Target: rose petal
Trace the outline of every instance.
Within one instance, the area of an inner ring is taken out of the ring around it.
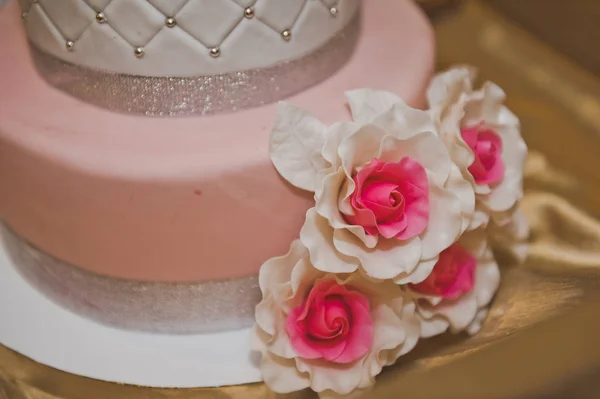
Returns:
[[[446,189],[442,189],[435,185],[430,185],[429,224],[425,232],[421,235],[422,245],[422,259],[430,259],[435,257],[442,251],[447,248],[457,240],[462,228],[461,202],[453,193]]]
[[[305,295],[310,289],[315,281],[316,281],[324,276],[323,272],[315,268],[310,262],[309,253],[307,249],[302,245],[306,254],[303,257],[294,267],[289,284],[292,296],[286,303],[282,303],[283,310],[289,313],[294,308],[300,305]]]
[[[268,352],[262,354],[261,365],[261,373],[264,381],[271,389],[279,393],[289,393],[305,389],[310,386],[310,381],[307,375],[301,372],[296,366],[295,360],[289,359],[282,359]]]
[[[314,391],[318,393],[329,390],[333,391],[340,395],[346,395],[358,388],[360,382],[363,367],[362,362],[351,363],[341,369],[331,365],[331,363],[315,360],[296,359],[296,363],[299,371],[308,374],[310,379],[310,388]]]
[[[411,274],[401,274],[394,279],[395,283],[400,285],[413,284],[417,284],[421,282],[427,278],[433,269],[438,260],[438,257],[434,257],[433,259],[427,260],[421,260]]]
[[[438,136],[430,132],[424,132],[415,135],[409,139],[401,140],[391,136],[386,136],[382,139],[378,157],[383,162],[398,162],[404,158],[409,158],[413,160],[428,171],[429,177],[438,185],[443,186],[448,178],[450,174],[452,163],[449,156],[448,151]]]
[[[479,332],[482,327],[483,322],[484,322],[487,317],[488,313],[488,308],[479,310],[474,319],[469,325],[466,329],[466,332],[470,335],[474,335]]]
[[[259,274],[259,285],[264,296],[269,294],[269,289],[274,285],[284,284],[289,281],[293,268],[297,262],[301,260],[307,253],[306,249],[299,240],[294,240],[291,245],[287,254],[279,257],[275,257],[268,260],[261,266],[261,271]]]
[[[477,260],[478,264],[475,274],[475,284],[471,292],[455,300],[445,300],[433,304],[422,300],[418,301],[419,313],[423,319],[423,328],[422,335],[431,336],[436,328],[442,329],[445,321],[454,333],[466,330],[477,330],[472,325],[480,311],[488,305],[498,289],[500,278],[499,270],[492,253],[487,247],[485,240],[485,230],[477,230],[466,234],[459,242],[467,248],[475,248],[479,253]],[[484,251],[479,250],[483,245]]]
[[[476,272],[476,278],[474,294],[478,307],[483,307],[489,304],[497,291],[500,283],[500,272],[497,264],[492,258],[486,262],[480,262]]]
[[[383,130],[373,125],[364,125],[353,134],[342,141],[338,149],[338,154],[342,162],[342,165],[348,179],[352,179],[356,168],[360,167],[368,163],[375,158],[378,154],[381,140],[387,133]]]
[[[397,306],[395,310],[402,320],[403,327],[405,334],[405,339],[401,345],[389,351],[387,362],[387,365],[393,365],[399,357],[404,355],[411,351],[417,344],[420,336],[421,323],[416,313],[416,306],[415,302],[407,300],[398,301]]]
[[[268,351],[279,357],[287,359],[294,359],[297,355],[296,347],[286,328],[286,317],[281,313],[279,313],[276,322],[275,333],[273,334],[271,339],[267,344]]]
[[[321,154],[325,141],[326,126],[312,115],[305,111],[290,104],[280,102],[275,124],[270,137],[270,152],[272,161],[281,176],[297,187],[309,191],[315,191],[317,185],[316,176],[318,172],[328,166]]]
[[[473,320],[477,314],[478,308],[476,301],[470,296],[454,301],[445,301],[436,306],[435,313],[444,316],[448,321],[452,331],[457,332],[464,330]]]
[[[450,176],[446,184],[446,188],[452,192],[458,199],[461,205],[461,213],[462,219],[461,234],[468,229],[473,229],[478,226],[472,226],[475,207],[475,193],[472,184],[464,178],[456,165],[453,165]]]
[[[473,91],[472,82],[475,78],[476,72],[474,69],[466,67],[457,67],[438,74],[433,78],[427,92],[427,97],[430,107],[435,108],[447,107],[451,103],[457,102],[461,95]]]
[[[357,258],[368,276],[377,279],[391,279],[403,273],[411,273],[415,268],[418,262],[421,252],[421,244],[419,238],[416,238],[405,241],[400,241],[395,239],[385,240],[379,240],[376,249],[370,249],[363,246],[357,237],[345,230],[335,230],[333,242],[336,249],[341,253],[350,257]]]
[[[373,322],[370,313],[370,309],[365,307],[361,300],[357,301],[350,297],[346,297],[345,300],[351,311],[352,319],[352,325],[345,349],[343,353],[335,359],[336,363],[346,364],[354,361],[362,357],[372,348],[373,342]]]
[[[350,107],[353,119],[356,123],[363,124],[367,124],[373,121],[377,116],[386,111],[390,110],[393,105],[402,101],[400,97],[392,93],[384,91],[380,91],[369,89],[359,89],[345,92]]]
[[[396,239],[405,240],[420,235],[424,232],[428,225],[430,217],[430,206],[428,180],[427,174],[421,165],[408,158],[404,158],[401,162],[408,177],[400,186],[400,190],[404,195],[406,204],[405,206],[406,228],[400,234],[396,235]]]
[[[336,250],[334,243],[334,232],[332,227],[328,223],[326,219],[318,215],[314,207],[307,212],[305,223],[300,233],[300,241],[309,249],[311,262],[317,270],[333,273],[350,273],[357,270],[359,263],[357,259],[346,255]]]
[[[430,318],[424,319],[421,322],[421,338],[430,338],[442,334],[447,331],[449,327],[449,323],[443,316],[439,315],[435,315]]]
[[[371,123],[378,127],[387,134],[392,135],[400,139],[407,139],[423,132],[435,132],[436,130],[432,116],[429,112],[412,108],[403,102],[398,102],[392,106],[390,110],[383,113],[376,117]]]
[[[327,131],[325,143],[323,147],[322,154],[323,158],[329,162],[334,171],[341,167],[341,160],[338,154],[338,148],[343,140],[355,133],[361,126],[352,122],[339,122],[330,126]]]

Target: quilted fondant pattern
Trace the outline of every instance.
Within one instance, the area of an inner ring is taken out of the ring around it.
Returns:
[[[43,51],[69,62],[120,73],[156,76],[190,76],[222,73],[272,65],[278,62],[299,57],[317,48],[345,26],[358,10],[360,0],[59,0],[20,0],[27,30],[31,42]],[[285,37],[284,31],[289,32],[291,37]]]

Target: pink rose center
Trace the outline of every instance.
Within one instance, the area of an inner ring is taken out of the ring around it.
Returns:
[[[373,324],[370,313],[370,305],[367,297],[363,294],[338,283],[334,280],[320,280],[311,290],[307,298],[302,304],[291,311],[286,320],[286,328],[292,347],[299,356],[306,359],[323,359],[331,362],[343,364],[350,363],[364,356],[371,348],[373,337]]]
[[[340,338],[342,339],[346,337],[349,331],[351,323],[351,313],[341,297],[332,296],[324,299],[322,307],[314,307],[309,309],[306,320],[307,334],[312,338],[316,340],[332,340]]]
[[[367,234],[406,240],[419,235],[425,230],[429,217],[429,194],[427,173],[419,163],[407,157],[398,162],[390,163],[383,162],[376,158],[359,169],[353,178],[355,189],[350,198],[353,214],[344,214],[347,222],[364,228]]]
[[[490,129],[482,129],[478,126],[461,129],[461,134],[464,140],[474,153],[475,159],[468,169],[474,178],[477,184],[494,184],[500,182],[504,177],[505,167],[502,155],[502,140],[496,132]]]
[[[474,286],[475,277],[475,273],[477,262],[475,257],[459,244],[455,243],[441,253],[439,259],[431,273],[426,280],[418,284],[412,284],[411,287],[416,292],[426,295],[441,297],[448,299],[456,299],[462,295],[471,292]]]

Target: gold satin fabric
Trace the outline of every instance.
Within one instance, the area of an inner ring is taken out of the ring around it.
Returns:
[[[525,197],[522,204],[531,227],[530,256],[524,265],[514,265],[508,257],[502,259],[502,283],[482,331],[474,337],[444,336],[420,342],[415,350],[381,375],[373,391],[365,396],[371,399],[419,398],[498,399],[537,398],[596,398],[600,397],[600,287],[600,120],[600,78],[591,75],[516,27],[479,2],[471,2],[459,14],[443,16],[436,22],[440,69],[459,62],[477,65],[483,78],[493,80],[508,92],[510,108],[522,119],[524,136],[531,150],[525,171]],[[210,389],[176,390],[152,389],[94,381],[60,372],[36,363],[0,346],[0,399],[250,399],[267,398],[306,399],[316,397],[307,392],[278,397],[261,384]]]

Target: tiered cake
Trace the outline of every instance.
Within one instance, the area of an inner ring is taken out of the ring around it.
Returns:
[[[174,339],[157,345],[169,353],[168,343],[191,338],[180,334],[210,337],[247,329],[254,322],[254,308],[261,296],[256,277],[261,264],[271,257],[285,254],[301,228],[313,196],[293,187],[278,175],[269,158],[269,135],[276,117],[276,101],[285,100],[309,110],[326,122],[351,119],[343,92],[362,86],[393,91],[414,107],[424,106],[425,91],[433,70],[434,50],[431,28],[415,5],[405,0],[250,0],[20,0],[0,10],[0,35],[3,39],[0,72],[0,217],[4,224],[5,247],[12,258],[3,260],[44,297],[27,290],[7,289],[24,284],[3,267],[0,277],[5,283],[4,295],[35,297],[14,319],[13,329],[0,325],[0,342],[48,365],[93,377],[141,384],[183,386],[249,382],[257,379],[253,373],[211,380],[174,382],[157,369],[145,373],[121,369],[118,377],[107,370],[116,366],[92,350],[81,363],[56,354],[77,351],[77,341],[84,331],[68,331],[66,319],[85,329],[99,331],[109,348],[123,334],[159,333],[155,339]],[[30,328],[52,312],[60,313],[44,336],[23,338],[15,329]],[[198,362],[219,359],[223,367],[236,361],[217,349]],[[176,364],[180,346],[168,361]],[[53,300],[36,308],[45,297]]]
[[[4,51],[0,136],[0,211],[18,249],[31,245],[43,260],[27,259],[24,271],[47,293],[80,312],[117,326],[165,331],[188,332],[218,328],[217,318],[227,324],[241,318],[252,318],[258,268],[266,259],[284,252],[297,235],[311,198],[279,179],[268,157],[268,135],[274,120],[275,105],[260,106],[301,92],[292,100],[331,120],[342,119],[347,111],[342,97],[346,89],[364,86],[393,87],[413,103],[421,102],[432,67],[432,37],[421,16],[405,1],[365,6],[366,22],[354,56],[352,51],[359,36],[360,8],[359,0],[263,0],[159,1],[108,0],[46,1],[22,1],[21,8],[30,47],[17,24],[12,7],[4,18],[15,38]],[[199,303],[214,302],[216,314],[204,314]],[[231,290],[231,304],[223,302],[222,286]],[[209,282],[206,288],[184,285]],[[182,283],[168,288],[157,283]]]
[[[432,77],[434,47],[430,27],[415,5],[404,0],[234,0],[22,0],[0,12],[0,37],[8,37],[0,64],[0,208],[3,245],[0,258],[0,343],[42,363],[67,372],[103,380],[159,387],[218,386],[262,381],[277,394],[311,389],[324,399],[369,390],[384,367],[392,365],[424,339],[448,332],[475,334],[481,327],[501,280],[496,254],[499,249],[519,260],[526,256],[527,223],[519,207],[527,148],[521,136],[519,119],[505,106],[505,92],[490,81],[475,89],[473,68],[457,67]]]

